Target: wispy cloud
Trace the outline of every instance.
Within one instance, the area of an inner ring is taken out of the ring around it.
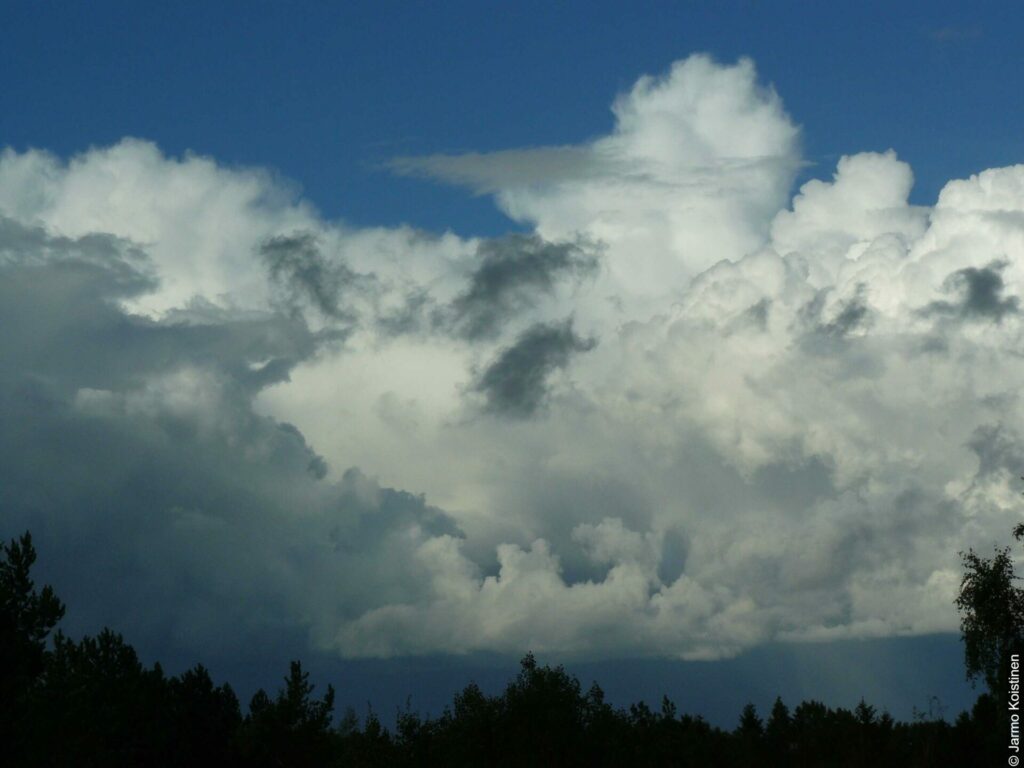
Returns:
[[[980,40],[984,34],[983,27],[979,24],[973,24],[971,25],[949,25],[941,27],[932,28],[927,31],[927,36],[934,41],[941,44]]]

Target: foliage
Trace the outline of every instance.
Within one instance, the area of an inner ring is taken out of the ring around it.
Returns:
[[[1009,674],[1009,655],[1024,648],[1024,591],[1015,584],[1017,580],[1009,548],[996,549],[992,558],[986,560],[972,550],[961,554],[965,571],[956,604],[961,613],[961,628],[964,645],[966,673],[969,679],[981,678],[997,701],[1001,701],[1005,693],[1003,682]],[[1024,534],[1024,528],[1020,526],[1014,531],[1018,539]]]
[[[246,765],[263,766],[318,766],[326,764],[332,753],[331,719],[335,694],[333,688],[329,685],[323,699],[318,701],[312,698],[313,687],[298,661],[292,661],[284,687],[272,701],[261,688],[252,698],[249,712],[238,735],[240,754]]]
[[[18,717],[23,713],[27,692],[45,668],[45,644],[50,633],[64,615],[65,608],[48,585],[38,592],[29,574],[37,556],[30,535],[27,531],[19,540],[12,540],[2,547],[3,558],[0,562],[0,738],[5,744],[19,739],[23,729]]]
[[[30,576],[30,570],[36,559],[30,533],[26,532],[19,540],[12,540],[2,547],[3,559],[0,563],[0,659],[4,660],[0,681],[0,694],[5,700],[32,682],[42,670],[45,643],[49,634],[63,616],[65,609],[48,585],[37,592]]]
[[[559,666],[540,665],[531,653],[523,657],[519,673],[500,694],[489,695],[473,682],[465,686],[439,718],[422,717],[408,706],[397,716],[393,732],[370,709],[362,720],[350,709],[333,724],[334,689],[329,686],[319,699],[300,663],[295,660],[275,697],[258,690],[243,718],[236,695],[228,685],[216,685],[205,667],[199,666],[169,678],[158,664],[148,669],[121,636],[109,630],[76,642],[57,632],[48,651],[46,643],[64,609],[48,587],[36,592],[28,574],[36,554],[27,535],[5,547],[0,579],[4,603],[4,658],[6,723],[18,723],[18,737],[5,741],[5,764],[24,766],[484,766],[850,766],[965,766],[994,764],[1002,746],[993,737],[998,711],[995,698],[983,693],[971,713],[961,713],[954,725],[930,718],[901,724],[862,701],[852,711],[804,701],[791,710],[778,698],[764,721],[751,703],[744,708],[732,733],[712,726],[699,717],[680,713],[666,696],[657,711],[640,701],[623,710],[610,705],[596,682],[585,693],[578,679]],[[989,585],[1005,586],[1006,567],[979,560],[966,561],[978,578],[967,585],[977,590],[971,627],[980,632],[978,670],[992,652],[984,633],[1006,619],[988,611],[993,594],[1011,597],[1017,593],[996,591]]]

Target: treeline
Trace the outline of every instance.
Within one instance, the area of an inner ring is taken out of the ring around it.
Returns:
[[[277,693],[256,692],[244,713],[230,685],[216,683],[201,665],[177,676],[166,676],[159,664],[147,669],[124,638],[108,630],[76,642],[53,630],[65,612],[50,588],[36,590],[28,573],[36,556],[28,534],[4,547],[0,571],[0,745],[0,763],[15,766],[696,766],[982,766],[1007,756],[995,699],[985,694],[952,724],[937,719],[902,723],[862,702],[853,710],[833,709],[812,700],[790,709],[779,699],[764,719],[748,704],[732,732],[712,726],[698,716],[680,715],[667,697],[656,712],[641,702],[623,710],[609,705],[597,684],[586,690],[564,668],[541,665],[528,653],[519,672],[500,695],[488,696],[471,682],[437,718],[423,717],[411,710],[398,713],[390,729],[371,711],[361,721],[351,710],[335,719],[333,688],[317,696],[299,662],[294,662]]]

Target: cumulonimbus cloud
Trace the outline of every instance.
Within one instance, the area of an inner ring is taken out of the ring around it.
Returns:
[[[773,639],[893,635],[954,629],[959,550],[1000,540],[1019,516],[1018,467],[1023,451],[1020,294],[1024,283],[1024,166],[992,169],[947,184],[933,207],[909,205],[912,170],[891,151],[842,157],[831,179],[811,180],[790,197],[800,158],[798,129],[747,59],[729,66],[696,55],[638,83],[614,102],[615,130],[585,145],[396,161],[396,167],[485,193],[534,232],[487,240],[400,228],[354,229],[323,219],[265,172],[224,168],[209,158],[169,158],[148,142],[130,139],[65,160],[37,151],[0,155],[0,497],[9,534],[30,526],[53,557],[50,575],[84,629],[106,622],[186,647],[215,643],[226,625],[254,634],[301,630],[317,645],[351,657],[480,650],[716,657]]]

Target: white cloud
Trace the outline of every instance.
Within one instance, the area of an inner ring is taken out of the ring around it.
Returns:
[[[99,530],[116,530],[113,556],[131,561],[138,597],[158,593],[186,637],[192,622],[214,633],[218,601],[234,606],[224,620],[304,627],[316,643],[349,655],[536,649],[571,654],[663,654],[700,658],[728,654],[770,639],[903,634],[955,629],[956,551],[1003,539],[1018,516],[1014,480],[1022,460],[1020,296],[1024,285],[1024,165],[950,182],[931,209],[908,204],[913,172],[891,152],[843,156],[832,179],[810,181],[788,200],[799,157],[797,128],[747,60],[728,67],[694,55],[657,78],[645,77],[614,102],[615,130],[583,146],[400,161],[401,168],[468,185],[535,230],[535,235],[483,240],[397,229],[356,230],[327,220],[267,173],[224,168],[203,157],[167,158],[153,145],[132,139],[64,161],[44,153],[6,151],[0,163],[0,264],[6,276],[0,305],[12,328],[0,373],[7,408],[38,452],[3,444],[16,520],[56,530],[81,498]],[[103,435],[109,456],[137,456],[133,471],[151,485],[148,509],[135,513],[137,482],[126,469],[97,484],[61,461],[56,433],[75,446],[88,434]],[[176,590],[166,562],[208,588],[197,603]],[[23,406],[26,387],[56,404],[41,417]],[[62,491],[40,503],[36,488],[44,470]]]
[[[552,240],[570,239],[581,233],[607,246],[606,279],[594,290],[595,312],[604,315],[604,306],[610,298],[630,312],[641,311],[653,301],[666,302],[693,276],[722,259],[737,259],[764,243],[771,218],[784,203],[799,163],[797,132],[775,93],[758,85],[753,63],[746,59],[733,66],[720,66],[706,56],[693,56],[672,66],[664,78],[643,77],[614,103],[616,126],[612,134],[581,147],[550,148],[465,157],[405,159],[400,166],[494,193],[499,206],[514,219],[531,224],[542,237]]]

